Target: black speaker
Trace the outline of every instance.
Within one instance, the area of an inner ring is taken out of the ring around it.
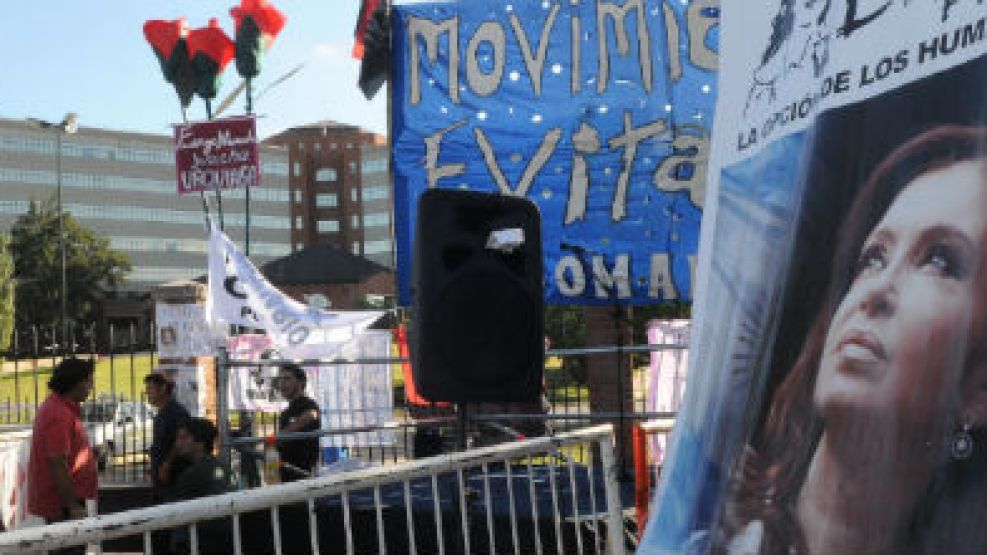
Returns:
[[[412,277],[413,317],[409,332],[415,386],[424,397],[434,402],[501,402],[528,401],[539,398],[544,355],[543,274],[539,208],[532,202],[522,198],[459,190],[429,189],[421,195],[418,206]]]

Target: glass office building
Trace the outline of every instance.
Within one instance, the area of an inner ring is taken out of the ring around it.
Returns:
[[[133,133],[81,127],[77,133],[59,136],[58,128],[41,128],[29,121],[0,119],[0,231],[8,231],[17,217],[28,209],[29,203],[55,197],[60,172],[63,208],[84,225],[108,237],[113,247],[128,254],[134,267],[123,290],[141,292],[166,282],[205,275],[208,246],[201,196],[176,194],[174,155],[171,136]],[[250,217],[250,255],[258,265],[291,252],[290,198],[288,185],[289,161],[287,149],[274,146],[261,146],[262,184],[251,190]],[[226,232],[243,247],[246,215],[244,191],[223,192],[222,205]],[[217,216],[218,205],[214,194],[207,194],[213,215]]]

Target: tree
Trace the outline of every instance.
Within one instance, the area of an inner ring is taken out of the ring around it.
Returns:
[[[58,322],[61,312],[62,273],[59,234],[59,211],[53,198],[40,203],[32,201],[27,212],[18,217],[12,227],[10,248],[15,267],[14,276],[17,284],[16,295],[16,322],[18,326],[49,326]],[[66,317],[69,322],[93,322],[101,317],[101,302],[107,290],[119,286],[132,267],[126,254],[111,249],[109,240],[77,222],[67,211],[64,215],[66,297]]]
[[[15,311],[15,292],[14,265],[9,246],[10,240],[8,235],[0,233],[0,350],[6,350],[9,346],[14,325]]]

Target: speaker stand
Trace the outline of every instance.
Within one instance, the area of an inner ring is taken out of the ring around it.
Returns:
[[[468,426],[469,424],[467,411],[468,407],[468,403],[464,402],[457,402],[457,451],[467,451],[467,440]]]
[[[625,453],[625,436],[624,432],[626,423],[624,369],[624,350],[625,344],[624,327],[628,319],[624,316],[624,309],[622,305],[615,303],[612,317],[616,333],[617,343],[616,355],[617,359],[617,388],[619,408],[617,436],[618,450],[618,480],[623,481],[627,480]],[[633,393],[632,391],[631,407],[633,411]]]

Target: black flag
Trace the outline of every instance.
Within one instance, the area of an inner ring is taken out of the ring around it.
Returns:
[[[387,2],[383,0],[363,0],[356,31],[357,35],[353,55],[362,59],[360,74],[358,83],[365,96],[369,100],[373,98],[387,79],[390,68],[390,24],[387,11]]]

